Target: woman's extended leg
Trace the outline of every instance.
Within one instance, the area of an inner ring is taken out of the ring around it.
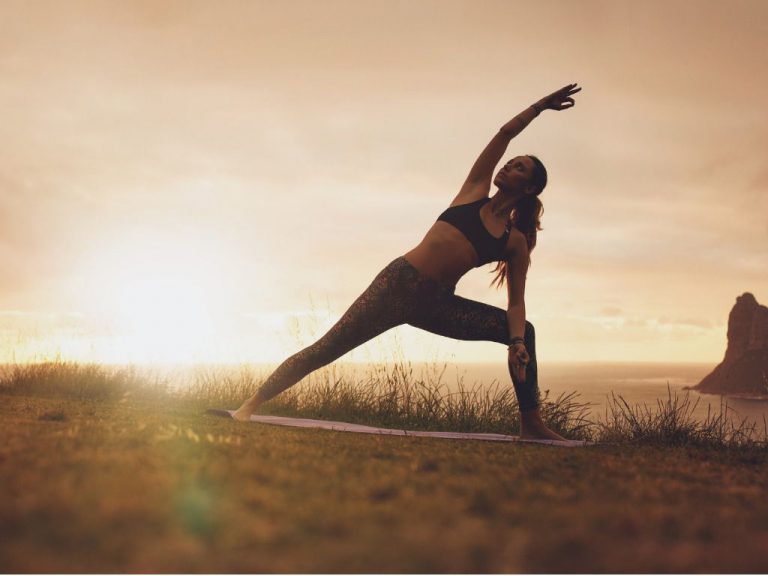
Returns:
[[[235,419],[247,420],[257,407],[293,385],[313,371],[332,362],[354,348],[395,326],[403,324],[408,313],[413,307],[408,297],[407,280],[402,274],[402,266],[395,260],[382,270],[364,292],[359,296],[331,329],[314,343],[288,358],[271,374],[255,394],[244,402],[242,406],[235,412]]]

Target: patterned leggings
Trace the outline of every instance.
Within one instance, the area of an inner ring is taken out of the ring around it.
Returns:
[[[333,327],[316,342],[285,360],[267,379],[255,395],[259,402],[265,402],[293,385],[313,371],[332,362],[354,348],[395,326],[407,324],[447,337],[461,340],[492,341],[507,345],[510,338],[506,313],[503,309],[454,295],[455,287],[424,276],[401,255],[380,271],[369,286],[354,302]],[[524,338],[530,361],[528,365],[525,384],[513,382],[520,410],[525,412],[539,406],[534,326],[526,321]]]

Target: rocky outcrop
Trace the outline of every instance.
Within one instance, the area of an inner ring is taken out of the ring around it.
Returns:
[[[728,342],[724,360],[693,389],[706,393],[733,395],[743,395],[768,396],[768,307],[758,304],[753,294],[747,292],[737,298],[736,302],[729,315],[727,338]]]

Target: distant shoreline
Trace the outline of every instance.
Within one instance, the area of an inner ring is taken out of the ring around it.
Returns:
[[[0,367],[6,367],[18,365],[37,364],[56,362],[82,364],[94,364],[107,367],[125,367],[172,368],[213,367],[264,366],[278,366],[282,361],[270,362],[201,362],[167,363],[144,362],[126,363],[94,362],[90,361],[45,359],[40,361],[18,363],[10,362],[0,363]],[[575,361],[551,361],[539,360],[539,366],[574,366],[583,367],[592,366],[596,367],[615,366],[712,366],[716,366],[719,361],[706,362],[698,361],[591,361],[587,360]],[[502,362],[470,362],[443,360],[409,360],[407,358],[402,361],[414,365],[480,366],[498,366]],[[385,364],[390,365],[400,363],[392,361],[369,361],[365,362],[337,361],[331,365],[341,366],[360,367]]]

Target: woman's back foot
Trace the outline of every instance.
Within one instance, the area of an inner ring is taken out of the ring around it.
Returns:
[[[250,421],[250,417],[252,413],[249,409],[245,409],[241,407],[239,409],[232,413],[232,418],[239,421]]]

